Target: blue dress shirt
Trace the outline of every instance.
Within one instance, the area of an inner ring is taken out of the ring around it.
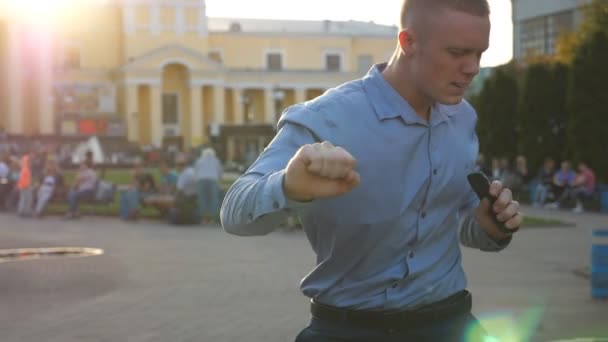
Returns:
[[[437,104],[432,107],[429,123],[419,117],[408,103],[386,82],[381,73],[386,64],[380,64],[373,67],[365,77],[334,88],[314,100],[289,107],[280,120],[278,134],[247,172],[239,178],[227,193],[222,208],[221,218],[224,229],[229,233],[247,236],[268,234],[290,215],[299,215],[311,246],[317,256],[316,267],[300,282],[303,294],[323,304],[354,309],[388,310],[413,308],[440,300],[465,288],[466,278],[461,265],[460,243],[487,251],[498,251],[509,243],[496,243],[476,223],[473,212],[479,201],[467,182],[466,175],[474,170],[478,151],[478,140],[475,132],[476,112],[466,101],[450,106]],[[326,140],[349,151],[357,161],[356,169],[361,177],[360,185],[345,195],[303,203],[288,200],[283,192],[282,183],[286,166],[297,150],[303,145]]]

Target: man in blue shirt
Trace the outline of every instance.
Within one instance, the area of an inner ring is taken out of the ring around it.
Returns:
[[[404,2],[396,51],[389,62],[374,66],[365,77],[330,90],[315,100],[289,108],[281,118],[277,136],[246,173],[239,178],[227,193],[222,208],[222,225],[228,233],[247,236],[268,234],[290,215],[299,215],[311,245],[317,256],[317,266],[301,281],[301,292],[311,299],[312,323],[297,336],[296,341],[461,341],[475,319],[471,314],[471,299],[462,267],[459,243],[486,251],[498,251],[507,246],[523,219],[518,204],[500,182],[492,182],[490,193],[498,198],[493,205],[486,199],[480,202],[467,182],[467,175],[475,169],[478,152],[475,111],[463,98],[465,90],[478,71],[481,56],[488,46],[490,26],[487,0],[409,0]],[[493,222],[493,215],[507,227],[506,233]]]

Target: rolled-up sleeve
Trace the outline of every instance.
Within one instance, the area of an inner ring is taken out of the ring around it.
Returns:
[[[297,214],[300,210],[304,210],[314,203],[301,203],[288,200],[284,194],[283,181],[287,164],[301,146],[316,142],[308,128],[292,123],[286,122],[282,126],[273,140],[246,173],[241,176],[229,189],[222,204],[221,213],[221,223],[226,232],[237,235],[246,236],[264,235],[273,231],[289,217]]]

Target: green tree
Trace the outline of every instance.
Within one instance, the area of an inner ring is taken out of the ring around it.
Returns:
[[[566,104],[567,80],[567,66],[556,64],[534,64],[529,66],[524,79],[519,114],[518,149],[519,153],[527,157],[530,169],[535,170],[540,167],[544,158],[551,157],[560,159],[565,158],[564,151],[566,136],[565,129],[567,117]]]
[[[515,156],[517,152],[517,116],[518,88],[516,80],[512,77],[509,71],[510,66],[502,66],[495,69],[493,75],[486,80],[483,88],[476,100],[477,104],[478,119],[477,132],[480,142],[480,151],[489,158],[502,156],[511,157]]]
[[[552,128],[550,122],[552,114],[547,106],[548,103],[553,100],[551,97],[551,72],[549,64],[532,64],[527,71],[522,91],[522,96],[519,111],[519,122],[520,128],[519,132],[518,149],[519,153],[527,157],[530,168],[536,169],[548,152],[553,149],[548,138],[552,135]]]
[[[608,158],[606,158],[606,148],[608,144],[608,87],[606,83],[608,79],[608,36],[599,30],[579,48],[573,62],[570,76],[568,96],[569,117],[568,124],[568,147],[574,159],[578,161],[586,161],[595,168],[599,177],[605,180],[608,178]]]
[[[558,38],[556,48],[557,52],[555,57],[558,62],[563,63],[570,64],[574,59],[578,49],[597,32],[603,32],[608,36],[608,1],[604,0],[594,0],[583,8],[584,19],[579,28],[574,32],[562,32]]]

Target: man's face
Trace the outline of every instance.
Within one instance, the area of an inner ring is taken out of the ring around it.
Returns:
[[[421,25],[417,40],[417,44],[413,44],[412,69],[415,84],[422,94],[431,100],[444,104],[451,105],[460,103],[468,86],[479,71],[481,55],[489,47],[490,21],[488,16],[478,16],[455,10],[445,9],[432,16],[428,22]]]

